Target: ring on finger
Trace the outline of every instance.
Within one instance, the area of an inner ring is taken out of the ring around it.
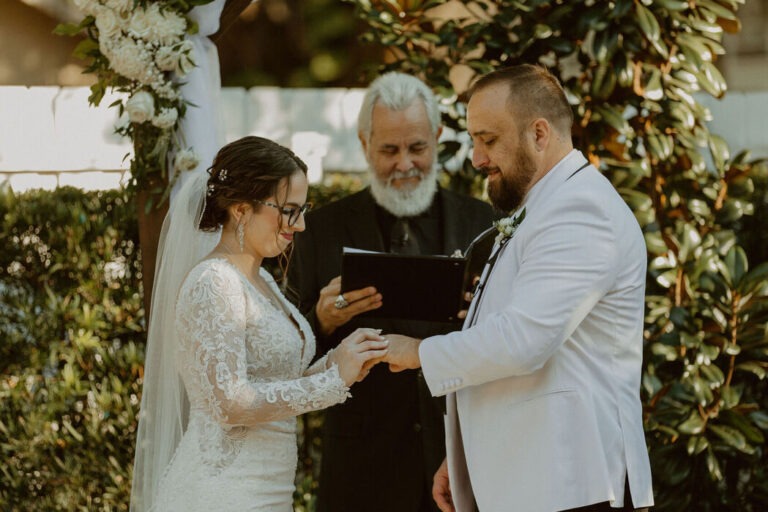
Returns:
[[[348,301],[344,298],[343,294],[339,294],[335,300],[334,305],[336,309],[343,309],[349,306],[349,305]]]

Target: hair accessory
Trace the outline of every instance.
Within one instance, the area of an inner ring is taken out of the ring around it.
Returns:
[[[208,184],[207,187],[207,196],[211,196],[214,192],[215,188],[215,185],[213,184]]]
[[[227,178],[227,169],[224,168],[220,170],[220,171],[218,174],[218,179],[220,182],[224,182]]]

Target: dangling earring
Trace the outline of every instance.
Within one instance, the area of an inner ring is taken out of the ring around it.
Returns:
[[[241,252],[244,252],[244,228],[243,224],[239,223],[238,224],[236,228],[236,233],[239,245]]]

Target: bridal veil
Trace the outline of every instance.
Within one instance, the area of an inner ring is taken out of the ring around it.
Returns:
[[[177,340],[175,328],[175,308],[178,291],[185,277],[193,266],[212,250],[219,240],[220,233],[207,233],[197,229],[205,204],[208,173],[198,171],[185,182],[174,198],[163,224],[158,249],[158,258],[153,287],[143,380],[143,388],[137,436],[130,510],[134,512],[146,512],[151,510],[161,477],[171,460],[185,428],[188,410],[188,401],[177,368]]]

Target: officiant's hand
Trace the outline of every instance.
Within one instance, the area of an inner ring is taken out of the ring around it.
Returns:
[[[466,291],[464,294],[464,299],[467,304],[467,308],[460,310],[457,316],[460,319],[465,319],[467,315],[469,306],[475,294],[471,291]],[[475,275],[472,280],[472,290],[475,290],[477,285],[480,280],[480,275]]]
[[[327,336],[334,332],[337,328],[345,324],[355,316],[367,311],[379,308],[382,304],[382,296],[373,286],[346,292],[341,295],[341,276],[336,276],[325,287],[321,289],[319,298],[315,307],[315,311],[321,334]],[[339,301],[341,296],[344,301]]]
[[[444,459],[434,476],[432,492],[432,496],[441,512],[455,512],[450,488],[449,475],[447,465],[447,459]]]
[[[384,361],[388,363],[392,372],[399,372],[408,369],[415,369],[421,367],[418,350],[422,340],[396,334],[387,334],[386,338],[389,342],[389,347],[387,353],[384,357]]]
[[[377,329],[359,328],[343,340],[331,353],[328,358],[328,364],[337,364],[340,376],[348,387],[365,377],[371,366],[365,363],[381,361],[387,355],[389,342],[380,335],[381,331]]]

